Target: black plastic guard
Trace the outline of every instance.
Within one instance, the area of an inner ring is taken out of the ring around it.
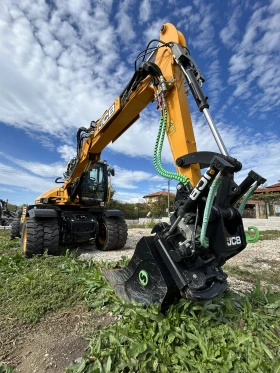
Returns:
[[[153,242],[154,237],[142,237],[137,244],[134,254],[127,267],[120,269],[102,269],[105,277],[114,289],[119,298],[123,299],[129,302],[133,300],[146,306],[152,303],[159,304],[164,308],[174,303],[175,298],[180,298],[180,293],[173,280],[163,261],[159,255]]]

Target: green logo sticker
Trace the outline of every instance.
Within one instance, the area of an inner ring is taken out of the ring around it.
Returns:
[[[148,275],[146,271],[142,270],[139,273],[139,280],[141,285],[146,286],[148,283]]]

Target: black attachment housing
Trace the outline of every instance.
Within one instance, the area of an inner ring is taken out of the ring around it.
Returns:
[[[200,166],[200,168],[204,168],[209,167],[214,156],[216,156],[220,157],[224,159],[232,165],[234,166],[234,172],[239,172],[242,168],[242,163],[236,159],[232,157],[224,155],[219,153],[207,151],[198,151],[200,152],[195,152],[187,154],[176,159],[176,165],[180,167],[189,167],[190,165],[198,163]]]
[[[261,176],[254,171],[252,169],[248,174],[248,175],[239,186],[239,193],[232,197],[231,202],[233,204],[237,202],[249,189],[253,184],[256,181],[258,186],[265,183],[266,181],[266,179]]]

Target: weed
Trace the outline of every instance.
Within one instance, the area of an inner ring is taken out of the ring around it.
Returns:
[[[40,257],[35,257],[29,260],[22,257],[20,253],[0,257],[0,299],[1,297],[0,312],[1,318],[4,319],[8,317],[17,319],[21,323],[30,323],[37,322],[48,313],[62,308],[66,308],[76,304],[83,299],[83,280],[81,279],[82,273],[88,270],[86,262],[80,262],[71,257],[53,257],[45,255]]]
[[[260,234],[259,240],[274,240],[278,238],[280,238],[280,230],[269,230],[265,231],[261,231]]]
[[[261,290],[259,281],[251,293],[242,296],[229,291],[214,301],[196,303],[183,299],[169,308],[164,315],[156,305],[151,305],[145,309],[141,305],[134,303],[127,303],[117,298],[113,290],[102,274],[101,266],[114,267],[127,262],[125,257],[121,263],[96,263],[92,261],[83,262],[68,253],[62,257],[50,257],[45,255],[27,260],[12,247],[10,253],[0,256],[0,318],[4,321],[6,317],[13,317],[22,322],[35,322],[41,319],[46,313],[71,306],[84,298],[89,308],[112,313],[117,321],[96,334],[90,339],[86,354],[82,361],[67,368],[67,372],[85,373],[94,372],[156,372],[160,373],[171,372],[234,372],[238,373],[263,372],[273,373],[280,370],[280,329],[280,294]],[[230,267],[226,269],[238,276],[249,277],[249,268]],[[12,373],[6,365],[0,365],[0,373]],[[8,238],[1,236],[5,244]],[[257,279],[253,273],[251,281]],[[261,274],[267,277],[268,272]]]
[[[230,265],[226,264],[223,268],[227,274],[228,274],[241,279],[245,279],[247,282],[254,283],[260,280],[264,281],[267,285],[276,285],[280,283],[280,267],[274,264],[271,268],[267,269],[253,268],[255,267],[243,265],[242,267],[238,266]],[[260,263],[264,263],[263,261]]]
[[[15,373],[15,372],[12,367],[0,362],[0,373]]]
[[[136,303],[129,304],[118,299],[104,279],[99,268],[95,267],[93,277],[88,283],[87,300],[90,307],[110,310],[115,315],[119,315],[119,320],[114,324],[104,329],[99,335],[92,338],[89,342],[87,353],[81,363],[69,366],[67,372],[79,372],[83,373],[96,372],[191,372],[198,371],[203,373],[210,372],[276,372],[280,365],[279,354],[280,350],[279,313],[280,309],[279,294],[271,292],[262,293],[259,283],[252,292],[243,297],[233,292],[228,292],[218,299],[198,304],[182,299],[178,303],[171,306],[165,314],[161,313],[158,306],[152,305],[145,309]]]
[[[148,222],[146,226],[148,227],[146,228],[152,228],[150,229],[155,228],[153,227],[157,224],[152,218],[152,220]]]

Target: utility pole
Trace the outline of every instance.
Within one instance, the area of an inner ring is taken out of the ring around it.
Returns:
[[[168,179],[168,215],[169,217],[170,209],[170,180],[172,179]]]

